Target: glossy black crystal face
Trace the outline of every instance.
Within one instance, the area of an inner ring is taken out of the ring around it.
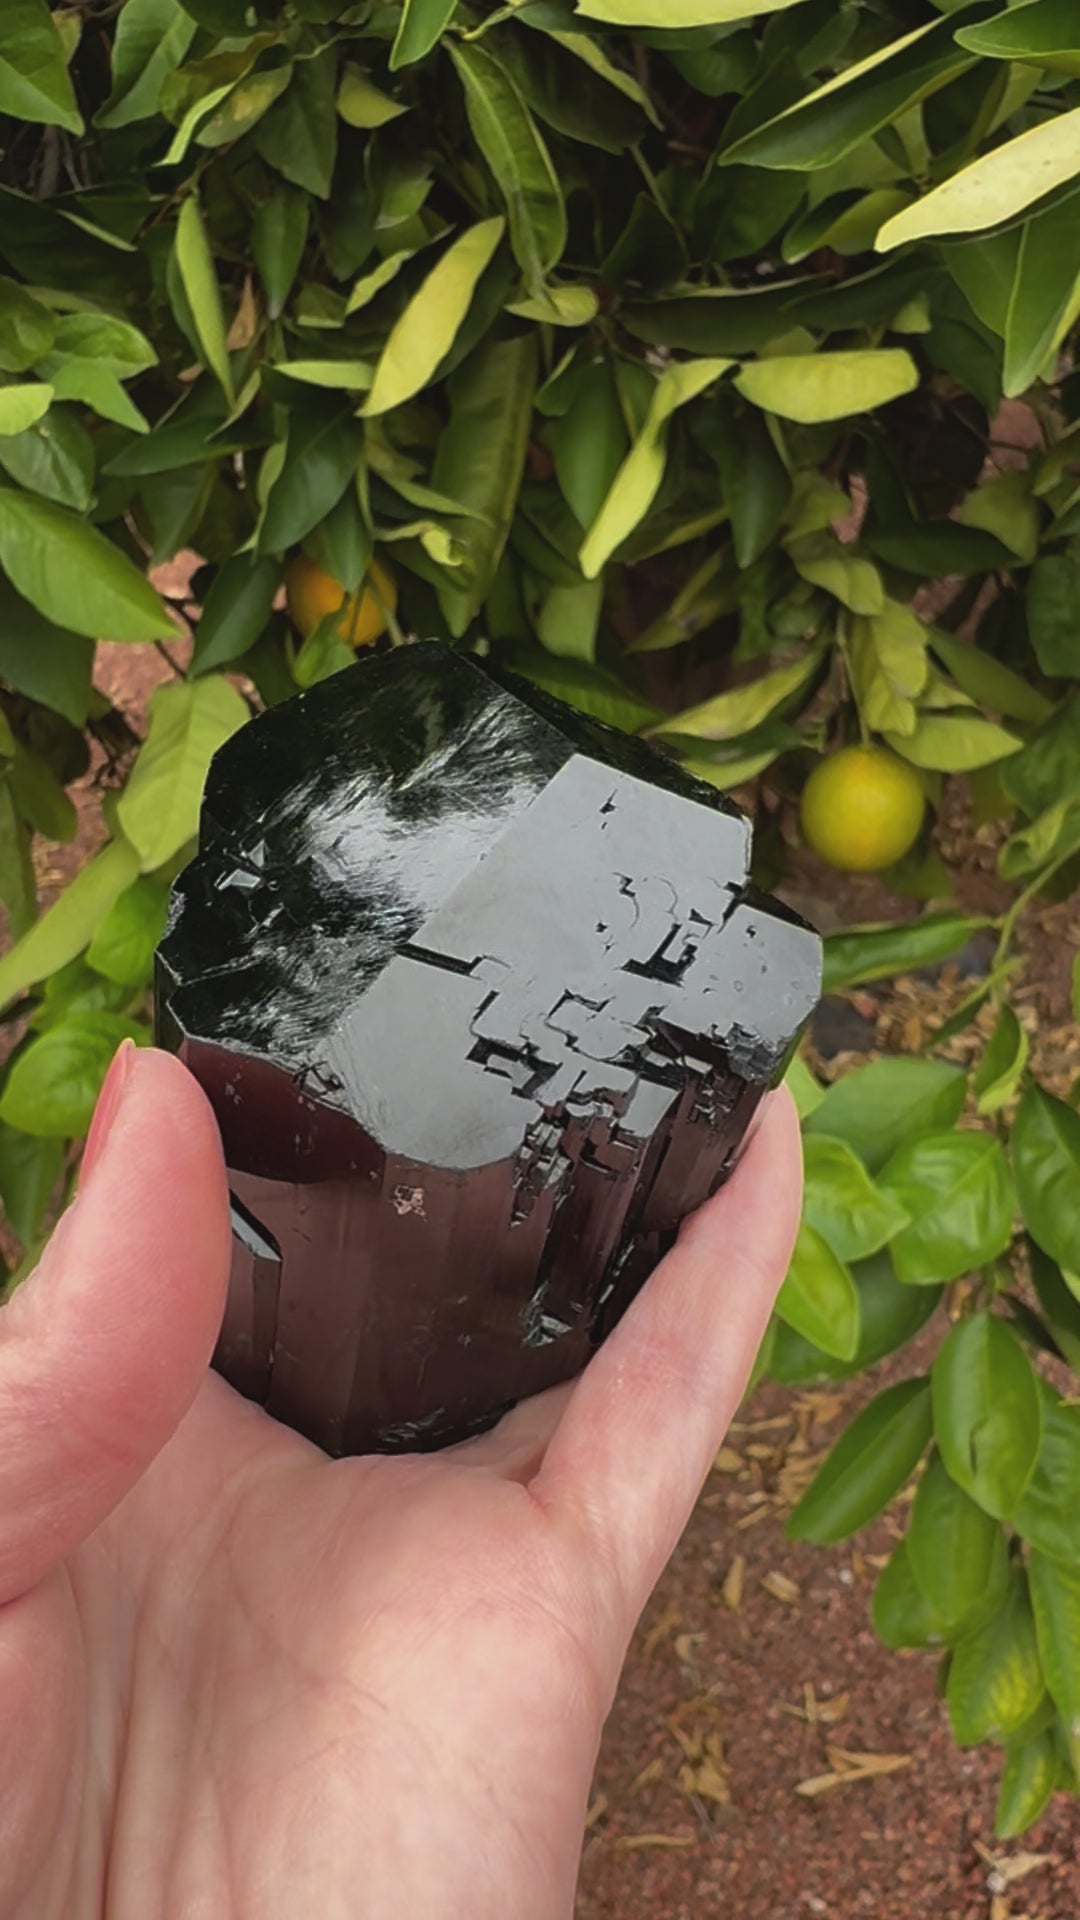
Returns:
[[[680,1221],[724,1182],[762,1094],[781,1069],[819,993],[819,942],[805,924],[748,888],[749,825],[731,805],[660,755],[479,662],[427,643],[364,662],[252,722],[217,755],[207,787],[199,857],[179,879],[158,968],[158,1034],[186,1060],[210,1097],[221,1128],[234,1196],[234,1269],[216,1365],[239,1389],[334,1453],[444,1445],[492,1422],[509,1404],[579,1372],[671,1243]]]

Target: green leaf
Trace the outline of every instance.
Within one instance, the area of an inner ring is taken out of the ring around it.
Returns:
[[[1056,114],[978,158],[886,223],[877,236],[878,252],[940,234],[980,232],[1003,223],[1080,173],[1080,107],[1070,112]]]
[[[997,1805],[995,1829],[997,1840],[1004,1842],[1020,1836],[1036,1823],[1045,1811],[1057,1786],[1060,1762],[1058,1750],[1053,1734],[1048,1731],[1008,1751],[1002,1773]]]
[[[1069,1564],[1080,1564],[1080,1406],[1062,1401],[1054,1391],[1044,1385],[1042,1400],[1042,1432],[1039,1452],[1033,1472],[1013,1516],[1013,1524],[1022,1538],[1046,1555]]]
[[[48,1202],[61,1176],[64,1162],[64,1150],[62,1141],[40,1139],[0,1123],[0,1196],[7,1221],[24,1248],[32,1246],[39,1236]]]
[[[1035,0],[1035,4],[1026,4],[1015,12],[1004,12],[980,25],[960,29],[955,36],[959,43],[980,56],[1008,61],[1030,61],[1041,68],[1080,77],[1080,24],[1071,0]]]
[[[997,1024],[973,1078],[973,1089],[977,1095],[979,1114],[987,1115],[999,1111],[1013,1095],[1025,1069],[1030,1048],[1029,1036],[1010,1006],[1006,1005],[1001,1008]]]
[[[0,387],[0,438],[22,435],[47,413],[54,397],[53,388],[41,382],[29,382]]]
[[[228,560],[218,573],[207,595],[195,634],[192,673],[199,674],[227,665],[238,659],[256,644],[268,626],[281,579],[280,565],[270,557],[253,561],[250,556],[239,554]]]
[[[1080,692],[1079,688],[1058,707],[1029,739],[1022,753],[1012,756],[1001,768],[1001,783],[1009,797],[1017,802],[1030,818],[1035,818],[1067,796],[1080,792]]]
[[[586,577],[595,578],[616,551],[645,518],[660,489],[666,465],[668,425],[675,412],[711,387],[734,364],[726,360],[706,360],[669,366],[656,383],[645,424],[618,473],[581,549],[580,564]]]
[[[940,1646],[945,1643],[949,1625],[933,1609],[916,1582],[912,1572],[907,1542],[901,1539],[878,1579],[872,1600],[872,1622],[877,1636],[885,1645],[895,1649]]]
[[[67,66],[63,41],[45,0],[4,0],[2,31],[0,35],[0,114],[10,115],[14,120],[56,126],[77,135],[84,130]]]
[[[300,543],[333,511],[358,472],[363,445],[363,430],[354,419],[292,413],[282,468],[270,491],[257,546],[260,555],[279,554]]]
[[[950,23],[937,20],[899,38],[852,65],[785,110],[734,142],[721,156],[723,162],[737,161],[767,168],[821,169],[833,166],[878,131],[970,65],[973,57],[956,46]]]
[[[654,712],[613,676],[584,662],[556,658],[538,649],[533,654],[516,656],[511,663],[515,669],[544,690],[591,717],[627,733],[634,733],[654,717]]]
[[[919,373],[911,355],[902,349],[869,349],[844,352],[784,355],[745,364],[734,381],[737,389],[755,407],[805,425],[842,419],[880,407],[918,387]]]
[[[43,758],[26,750],[20,742],[16,742],[14,758],[8,776],[10,790],[21,818],[47,839],[66,844],[75,838],[77,826],[75,807],[49,765]]]
[[[112,52],[112,90],[106,103],[95,115],[96,126],[113,131],[151,117],[158,113],[162,84],[182,63],[196,32],[196,24],[177,0],[126,0],[117,20]]]
[[[468,119],[472,133],[506,203],[513,249],[533,294],[542,293],[544,277],[563,255],[568,235],[566,211],[560,183],[547,148],[519,90],[510,75],[483,45],[458,41],[448,47],[464,88]]]
[[[811,551],[802,551],[802,543],[797,543],[789,550],[791,559],[801,577],[829,594],[856,615],[879,615],[885,607],[885,595],[879,571],[872,563],[845,550],[837,543],[829,543],[822,552],[816,550],[818,543],[814,540]]]
[[[395,71],[424,59],[435,47],[449,24],[455,10],[456,0],[404,0],[401,19],[390,57],[390,70]]]
[[[57,401],[74,401],[90,409],[102,418],[140,434],[148,432],[148,422],[130,399],[119,379],[109,369],[73,356],[49,355],[42,368],[54,390]]]
[[[859,1300],[860,1330],[858,1346],[851,1361],[838,1361],[778,1322],[770,1375],[782,1384],[801,1385],[821,1378],[848,1379],[861,1374],[881,1359],[905,1346],[926,1324],[936,1309],[942,1290],[907,1288],[897,1281],[886,1250],[853,1265],[852,1274]]]
[[[1037,724],[1046,719],[1053,710],[1053,703],[1010,669],[977,646],[930,627],[928,636],[931,648],[944,664],[958,686],[982,705],[1004,716]],[[1029,621],[1031,617],[1030,596],[1027,604]]]
[[[843,1138],[860,1157],[874,1175],[907,1138],[952,1125],[964,1107],[967,1080],[961,1069],[940,1061],[886,1057],[843,1077],[828,1088],[823,1101],[806,1120],[806,1131]]]
[[[1041,669],[1047,676],[1080,679],[1080,555],[1067,553],[1043,557],[1033,567],[1027,587],[1027,611],[1030,636]]]
[[[804,1143],[805,1175],[804,1213],[808,1221],[844,1262],[863,1260],[879,1250],[910,1222],[910,1214],[886,1193],[875,1186],[858,1157],[844,1141],[816,1134],[808,1135]]]
[[[9,1071],[0,1104],[0,1120],[30,1135],[47,1138],[81,1137],[88,1130],[99,1093],[115,1053],[123,1040],[136,1037],[143,1031],[118,1015],[98,1013],[75,1015],[34,1039],[16,1058]]]
[[[255,262],[266,293],[268,317],[275,321],[284,310],[298,274],[307,242],[310,220],[310,202],[306,194],[292,187],[280,186],[260,207],[255,217],[252,233],[252,249]]]
[[[801,1120],[807,1117],[823,1102],[825,1090],[805,1061],[801,1053],[796,1052],[784,1076],[784,1082],[794,1099]]]
[[[907,1536],[907,1548],[912,1576],[948,1640],[972,1628],[991,1611],[1004,1588],[1007,1575],[1006,1543],[1001,1526],[963,1491],[951,1476],[937,1454],[930,1461],[917,1489]]]
[[[60,969],[82,952],[121,891],[137,876],[138,860],[131,846],[117,840],[88,861],[48,910],[0,961],[0,1007],[5,1006],[31,986]]]
[[[1017,1507],[1033,1471],[1041,1438],[1041,1408],[1038,1384],[1024,1349],[1003,1321],[983,1311],[956,1326],[940,1351],[933,1367],[935,1433],[950,1476],[988,1513],[999,1519],[1008,1518]]]
[[[214,261],[197,197],[193,192],[185,201],[181,209],[176,231],[176,262],[198,335],[208,365],[219,380],[230,408],[235,404],[235,391],[227,343],[227,331]]]
[[[157,594],[131,561],[97,530],[54,504],[0,487],[0,564],[13,585],[47,620],[90,638],[133,642],[174,636],[176,631]]]
[[[817,1232],[803,1220],[790,1267],[777,1301],[776,1312],[782,1320],[823,1350],[845,1361],[854,1355],[859,1335],[858,1296],[849,1270]]]
[[[16,691],[51,708],[79,728],[83,727],[90,711],[92,696],[93,645],[85,638],[65,631],[43,617],[5,581],[0,580],[0,677]]]
[[[1074,1769],[1080,1764],[1080,1567],[1067,1567],[1033,1549],[1028,1555],[1028,1573],[1040,1655],[1047,1687],[1061,1717],[1070,1758]]]
[[[825,937],[823,992],[836,992],[848,986],[889,978],[896,974],[932,966],[961,952],[978,933],[991,924],[985,917],[946,912],[927,914],[912,922],[853,927]]]
[[[469,517],[449,522],[448,531],[469,553],[474,583],[469,588],[448,586],[440,592],[440,603],[452,633],[461,638],[487,599],[507,542],[524,473],[537,379],[537,342],[531,331],[488,344],[469,357],[449,380],[450,419],[439,440],[432,475],[433,487],[459,503]]]
[[[294,67],[292,81],[284,95],[261,120],[255,137],[258,151],[271,167],[294,185],[324,201],[330,198],[338,149],[338,125],[336,111],[337,55],[331,44],[314,57],[299,60]]]
[[[64,315],[58,324],[52,350],[60,355],[89,360],[125,381],[158,365],[158,354],[146,337],[136,326],[110,315],[80,312]]]
[[[15,805],[10,778],[2,778],[0,782],[0,900],[7,909],[9,937],[17,941],[33,926],[37,912],[36,879],[33,863],[30,834]]]
[[[962,1639],[955,1649],[949,1670],[946,1698],[954,1736],[961,1748],[977,1745],[987,1740],[1007,1740],[1028,1721],[1046,1695],[1027,1583],[1022,1567],[1013,1567],[1004,1598],[996,1613],[972,1634]]]
[[[581,377],[575,388],[573,402],[563,416],[555,420],[551,430],[551,447],[559,487],[583,529],[593,525],[629,450],[627,429],[609,359],[580,363]]]
[[[595,581],[583,581],[575,587],[553,585],[544,598],[536,620],[537,637],[548,651],[559,656],[591,661],[595,658],[597,636],[604,598],[604,583],[602,578]]]
[[[577,0],[577,13],[586,18],[596,20],[617,28],[632,27],[658,28],[669,32],[683,28],[691,29],[744,21],[748,18],[747,10],[748,0]],[[755,0],[751,11],[755,17],[782,11],[789,6],[800,4],[800,0]]]
[[[884,1510],[908,1480],[932,1435],[932,1420],[929,1381],[914,1378],[892,1387],[872,1400],[837,1441],[789,1519],[786,1530],[788,1537],[828,1545],[848,1537]]]
[[[95,460],[93,442],[84,427],[68,412],[55,407],[40,423],[26,432],[0,442],[0,467],[23,488],[80,513],[87,512],[92,504]]]
[[[507,227],[501,216],[469,228],[451,246],[428,275],[387,338],[364,411],[367,416],[383,414],[404,403],[428,385],[451,348],[468,313],[479,281],[490,263]]]
[[[1053,1338],[1075,1373],[1080,1374],[1080,1301],[1057,1266],[1028,1235],[1027,1248],[1030,1270],[1042,1317]]]
[[[215,751],[250,718],[246,703],[229,683],[217,676],[192,682],[166,684],[155,691],[150,702],[150,730],[116,809],[121,827],[139,855],[143,871],[155,871],[196,837],[205,778]]]
[[[759,725],[807,685],[820,666],[820,654],[815,651],[788,666],[763,675],[754,681],[659,722],[649,732],[677,735],[716,741],[735,740]]]
[[[1070,243],[1077,216],[1075,199],[1071,195],[1063,204],[1053,204],[1026,223],[1020,245],[1014,281],[1006,318],[1004,384],[1006,397],[1020,397],[1034,384],[1051,356],[1059,349],[1080,312],[1080,277]]]
[[[996,763],[1021,750],[1023,741],[996,724],[978,717],[931,713],[921,715],[911,735],[887,731],[886,738],[894,750],[916,766],[932,771],[951,773],[970,771]]]
[[[141,876],[119,896],[95,933],[86,955],[88,965],[113,983],[134,988],[145,988],[152,982],[156,949],[165,929],[169,900],[168,888]]]
[[[1027,1228],[1040,1247],[1068,1272],[1080,1269],[1080,1116],[1072,1107],[1038,1087],[1031,1087],[1024,1095],[1013,1126],[1012,1147],[1021,1210]]]
[[[295,70],[287,66],[253,72],[228,91],[224,99],[218,102],[211,113],[201,120],[195,135],[196,143],[203,147],[216,148],[233,144],[262,121],[272,107],[285,93],[292,83]]]
[[[376,129],[398,118],[409,110],[406,102],[396,100],[384,93],[374,84],[365,70],[353,62],[347,62],[340,81],[337,99],[337,112],[349,126],[363,130]]]
[[[1009,471],[981,484],[967,494],[956,510],[956,518],[962,524],[986,531],[998,539],[1021,561],[1028,564],[1034,560],[1039,544],[1041,517],[1038,502],[1032,497],[1031,478],[1027,471]]]
[[[926,686],[928,677],[927,634],[922,622],[907,608],[891,600],[878,615],[851,622],[849,653],[852,686],[863,722],[874,731],[887,732],[894,729],[909,736],[916,727],[915,702]]]
[[[892,1258],[899,1279],[908,1285],[941,1284],[958,1278],[998,1257],[1010,1243],[1016,1204],[1015,1188],[999,1141],[984,1132],[937,1131],[909,1140],[897,1150],[880,1174],[880,1187],[911,1215],[910,1223],[892,1241]]]
[[[23,288],[11,280],[0,278],[0,369],[6,372],[19,373],[29,371],[49,352],[55,335],[57,321],[50,311]]]

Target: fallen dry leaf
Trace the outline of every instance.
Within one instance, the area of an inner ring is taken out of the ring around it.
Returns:
[[[644,1637],[642,1645],[642,1659],[648,1662],[662,1641],[669,1637],[680,1623],[682,1618],[677,1608],[670,1604],[659,1619],[648,1631]]]
[[[776,1599],[786,1605],[796,1605],[801,1598],[801,1590],[797,1583],[778,1571],[771,1571],[762,1578],[762,1586]]]
[[[696,1843],[695,1836],[678,1836],[659,1833],[644,1833],[644,1834],[620,1836],[612,1842],[613,1850],[624,1851],[652,1849],[679,1849],[693,1847]]]
[[[633,1797],[650,1785],[654,1784],[664,1776],[665,1766],[663,1758],[658,1756],[640,1771],[627,1790],[627,1797]]]
[[[681,1665],[692,1666],[696,1664],[699,1655],[707,1643],[707,1634],[703,1632],[684,1632],[676,1637],[674,1644],[675,1656]]]
[[[730,1611],[737,1613],[741,1611],[743,1597],[746,1563],[745,1557],[739,1554],[733,1561],[721,1588],[721,1597],[724,1604]]]
[[[761,1505],[755,1507],[735,1522],[736,1530],[743,1531],[770,1517],[770,1509],[768,1505]]]
[[[714,1757],[706,1755],[696,1766],[688,1763],[681,1768],[678,1777],[679,1788],[688,1796],[724,1805],[730,1804],[731,1796],[726,1769]]]
[[[721,1447],[714,1460],[712,1470],[721,1474],[730,1475],[739,1473],[743,1467],[743,1461],[741,1455],[726,1445]]]
[[[590,1830],[607,1813],[610,1803],[606,1793],[600,1792],[596,1796],[588,1810],[585,1822],[586,1831]]]
[[[976,1840],[973,1847],[990,1870],[990,1891],[999,1894],[1010,1886],[1018,1883],[1044,1867],[1058,1864],[1057,1856],[1050,1854],[1040,1854],[1024,1851],[1011,1855],[990,1849]]]
[[[817,1797],[838,1787],[856,1784],[902,1770],[914,1764],[912,1756],[853,1753],[847,1750],[830,1747],[826,1751],[832,1771],[797,1784],[794,1791],[804,1797]]]

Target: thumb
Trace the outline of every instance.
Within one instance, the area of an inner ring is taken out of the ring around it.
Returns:
[[[128,1042],[115,1059],[101,1096],[84,1163],[79,1197],[61,1221],[37,1269],[0,1315],[0,1605],[28,1591],[87,1539],[137,1482],[184,1418],[205,1373],[221,1321],[230,1255],[228,1191],[217,1128],[205,1097],[179,1061],[158,1052],[138,1052]]]

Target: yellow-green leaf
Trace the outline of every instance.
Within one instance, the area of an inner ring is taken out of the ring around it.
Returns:
[[[735,363],[726,359],[705,359],[667,367],[657,383],[642,431],[624,462],[581,549],[580,562],[584,575],[593,579],[646,516],[662,484],[666,463],[668,424],[673,414],[716,382]]]
[[[889,600],[878,615],[853,621],[849,647],[849,661],[854,694],[865,724],[874,731],[913,734],[916,727],[915,702],[926,685],[928,675],[927,632],[916,616],[898,602]]]
[[[812,652],[803,659],[764,675],[747,685],[730,691],[664,720],[649,730],[653,734],[677,734],[718,741],[736,739],[758,726],[783,703],[806,685],[816,671],[820,658],[819,652]]]
[[[362,68],[352,61],[345,65],[337,97],[337,111],[347,124],[362,130],[377,129],[409,111],[406,103],[395,100],[381,91]]]
[[[45,416],[54,396],[53,387],[41,382],[28,382],[0,388],[0,437],[15,436],[26,431]]]
[[[501,216],[480,223],[465,232],[448,250],[428,276],[391,331],[376,370],[374,384],[364,410],[368,417],[385,413],[421,392],[449,351],[470,308],[478,282],[493,257],[507,227]]]
[[[134,850],[124,840],[112,842],[85,864],[47,912],[23,936],[8,953],[0,957],[0,1006],[6,1005],[30,987],[66,965],[83,951],[119,896],[136,879],[139,862]]]
[[[1000,225],[1080,173],[1080,107],[1069,112],[1054,114],[1010,141],[991,150],[885,224],[878,236],[877,251],[886,251],[906,243],[939,234],[977,232]]]
[[[236,399],[227,345],[227,335],[220,291],[212,254],[197,198],[193,193],[185,200],[179,216],[176,239],[176,263],[207,364],[216,375],[231,407]]]
[[[931,771],[950,772],[970,771],[995,763],[1020,751],[1023,742],[999,726],[982,718],[932,713],[920,717],[913,733],[906,736],[898,731],[888,734],[890,745],[914,765]]]
[[[119,823],[139,855],[143,871],[154,871],[196,837],[204,783],[213,754],[250,716],[242,696],[223,678],[214,674],[193,682],[171,683],[157,689],[151,700],[149,733],[118,806]]]
[[[1032,563],[1038,550],[1041,525],[1040,507],[1033,497],[1031,475],[1026,471],[1009,471],[990,482],[977,487],[967,495],[956,512],[956,517],[962,524],[991,533],[1024,563]]]
[[[837,420],[878,408],[918,387],[919,373],[911,356],[903,349],[865,350],[784,356],[745,364],[734,383],[746,399],[764,410],[804,425]]]

